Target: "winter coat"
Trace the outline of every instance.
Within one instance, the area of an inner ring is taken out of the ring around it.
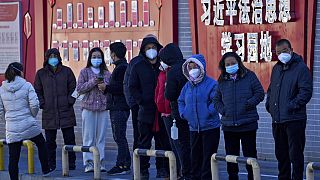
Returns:
[[[138,62],[143,59],[141,56],[136,56],[130,61],[126,69],[123,82],[124,95],[126,99],[126,101],[129,107],[131,108],[137,104],[134,98],[130,93],[129,88],[129,80],[131,73],[132,67]]]
[[[178,46],[177,46],[172,43],[171,43],[167,45],[161,50],[161,51],[159,55],[160,59],[166,64],[170,66],[170,68],[168,72],[167,73],[167,77],[165,91],[165,97],[170,101],[170,105],[172,112],[172,114],[175,119],[179,119],[181,118],[179,114],[178,107],[178,103],[177,101],[181,92],[182,89],[188,80],[187,79],[183,74],[182,70],[182,66],[185,61],[183,57],[182,53]]]
[[[221,83],[220,81],[213,100],[214,106],[221,115],[222,115],[221,120],[223,127],[237,127],[250,124],[258,121],[259,117],[256,106],[264,99],[264,91],[262,86],[260,82],[254,72],[249,70],[241,76],[238,74],[235,80],[226,75]],[[252,129],[247,129],[248,131]],[[245,127],[244,131],[246,131]]]
[[[77,91],[80,95],[84,95],[83,99],[81,101],[81,108],[84,109],[91,111],[104,111],[106,110],[107,102],[107,98],[104,92],[100,91],[97,84],[96,80],[97,74],[94,73],[91,68],[85,68],[80,71],[80,73],[77,85]],[[111,75],[109,71],[105,71],[104,74],[104,83],[109,84],[110,75]]]
[[[124,89],[123,83],[124,77],[128,64],[126,59],[122,59],[114,62],[115,66],[115,68],[112,73],[111,76],[110,80],[110,84],[106,86],[106,88],[105,92],[107,95],[107,109],[110,110],[122,110],[120,111],[130,110],[130,109],[126,101],[124,94]]]
[[[71,96],[75,90],[76,86],[76,79],[72,71],[69,67],[63,66],[60,62],[55,73],[52,69],[48,64],[43,65],[46,66],[37,71],[34,84],[36,93],[37,93],[40,103],[40,108],[43,109],[42,116],[42,125],[43,129],[53,129],[66,128],[76,126],[76,120],[73,106],[76,100],[76,99]]]
[[[309,69],[303,61],[302,57],[294,53],[293,54],[292,58],[287,64],[283,64],[279,61],[273,68],[270,83],[267,94],[266,109],[271,115],[274,123],[281,123],[290,121],[301,120],[307,120],[306,105],[310,100],[312,96],[313,86],[312,78]]]
[[[156,86],[159,73],[160,72],[159,67],[160,64],[158,60],[156,64],[152,64],[146,57],[144,51],[145,46],[150,43],[155,43],[158,47],[158,51],[162,47],[154,37],[144,38],[142,43],[139,55],[140,60],[132,67],[129,82],[129,91],[138,105],[139,105],[138,120],[145,123],[152,124],[154,123],[157,109],[154,101],[155,91]]]
[[[205,58],[201,55],[194,55],[189,58],[183,65],[182,69],[187,69],[188,62],[194,62],[200,66],[201,71],[203,74],[201,81],[196,84],[190,81],[185,84],[178,99],[179,110],[181,118],[186,119],[189,124],[190,131],[198,131],[198,132],[216,128],[220,126],[220,118],[218,113],[215,109],[212,103],[212,100],[214,96],[216,87],[217,87],[217,82],[213,79],[207,76],[205,72],[206,66]],[[184,75],[191,80],[189,76],[188,71],[184,71]]]
[[[169,114],[171,113],[170,104],[169,100],[166,99],[164,94],[165,92],[166,81],[166,77],[167,71],[160,71],[160,74],[159,74],[156,88],[155,93],[155,102],[157,106],[158,111],[161,113]]]
[[[19,142],[23,140],[33,138],[41,133],[41,129],[36,119],[37,114],[39,110],[39,103],[37,95],[34,89],[31,84],[24,79],[18,76],[16,76],[14,81],[8,83],[8,81],[3,81],[0,90],[0,120],[5,120],[6,124],[6,142],[9,143]]]

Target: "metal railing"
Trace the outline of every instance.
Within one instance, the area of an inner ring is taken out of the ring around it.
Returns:
[[[169,163],[170,177],[171,180],[176,180],[177,178],[176,158],[172,151],[155,150],[139,149],[135,149],[133,155],[133,160],[134,176],[134,180],[140,180],[140,156],[160,157],[165,157],[169,159]]]
[[[68,145],[64,145],[62,149],[62,175],[65,176],[69,176],[69,167],[68,152],[89,152],[93,153],[94,171],[94,179],[100,179],[101,177],[101,173],[100,166],[101,168],[100,159],[100,154],[98,149],[94,146],[84,146]]]
[[[306,180],[314,180],[314,170],[320,170],[320,163],[318,162],[319,163],[314,162],[310,162],[310,164],[309,162],[306,168]]]
[[[222,156],[224,155],[217,155],[216,153],[212,155],[211,160],[211,167],[212,179],[217,180],[219,180],[219,174],[218,165],[218,161],[223,161],[233,163],[237,163],[251,165],[252,167],[253,172],[253,176],[254,180],[259,180],[261,179],[260,168],[259,164],[255,158],[249,158],[251,157],[245,158],[247,157],[242,157],[231,155]]]
[[[34,174],[34,145],[32,141],[28,140],[24,140],[22,144],[25,147],[27,147],[28,153],[28,173],[30,174]],[[4,139],[0,139],[0,171],[1,171],[5,170],[4,163],[4,145],[7,145],[7,143]]]

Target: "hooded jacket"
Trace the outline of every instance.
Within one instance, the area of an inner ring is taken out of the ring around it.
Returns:
[[[76,126],[76,121],[73,106],[76,100],[76,99],[71,96],[75,90],[76,86],[76,79],[71,69],[68,67],[62,65],[60,54],[58,50],[53,48],[48,50],[45,56],[44,67],[37,71],[34,84],[35,90],[38,96],[40,103],[40,108],[43,109],[42,116],[42,125],[43,129],[53,129],[66,128]],[[59,61],[55,73],[52,68],[48,63],[48,60],[51,54],[57,54]]]
[[[37,114],[39,110],[39,101],[34,89],[31,84],[24,79],[18,76],[16,76],[14,81],[8,83],[8,81],[3,81],[0,90],[0,121],[5,120],[6,124],[6,142],[9,143],[18,142],[27,139],[33,138],[41,133],[41,129],[36,119]]]
[[[304,62],[301,56],[293,53],[292,59],[286,64],[282,64],[279,60],[273,68],[270,83],[267,93],[266,109],[271,115],[274,123],[281,123],[290,121],[303,120],[305,121],[307,118],[306,109],[306,105],[310,100],[312,96],[313,86],[312,82],[312,78],[308,68]]]
[[[182,67],[184,74],[189,81],[185,85],[182,90],[180,95],[178,101],[180,116],[188,121],[190,129],[190,131],[198,131],[198,132],[216,128],[220,127],[220,118],[218,113],[215,109],[212,102],[215,92],[217,86],[217,82],[211,78],[206,75],[206,63],[204,57],[201,55],[193,55],[184,63]],[[190,80],[192,79],[189,75],[188,70],[187,72],[188,67],[187,67],[190,62],[196,63],[200,68],[201,73],[195,82]]]
[[[139,56],[136,58],[139,58],[138,62],[132,67],[130,76],[129,77],[129,91],[135,101],[139,106],[138,120],[145,123],[152,124],[154,123],[157,108],[154,100],[155,94],[155,90],[157,83],[158,76],[160,71],[159,68],[160,63],[157,60],[156,64],[152,64],[147,58],[144,51],[146,45],[152,43],[157,45],[158,52],[162,47],[156,39],[152,37],[144,38],[141,46]]]
[[[165,70],[161,70],[159,75],[158,78],[157,84],[155,92],[155,101],[159,112],[162,113],[169,114],[171,113],[170,104],[169,100],[166,99],[164,93],[165,93],[166,79],[166,75],[169,68]]]
[[[170,105],[172,112],[173,117],[177,120],[181,119],[178,109],[178,105],[177,101],[183,87],[186,83],[188,81],[187,79],[183,74],[182,70],[182,66],[185,61],[183,58],[182,52],[181,52],[180,48],[172,43],[166,45],[161,51],[159,55],[160,59],[166,64],[170,66],[170,68],[168,72],[167,73],[167,77],[165,89],[165,98],[169,100],[170,101]]]

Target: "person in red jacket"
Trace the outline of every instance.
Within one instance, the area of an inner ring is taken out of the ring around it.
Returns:
[[[165,93],[165,89],[167,72],[169,70],[169,66],[166,64],[162,62],[160,62],[160,68],[159,66],[160,71],[157,82],[157,85],[155,91],[155,104],[156,102],[158,112],[161,113],[161,117],[164,123],[169,139],[171,147],[177,159],[177,169],[178,174],[179,176],[181,167],[180,163],[179,153],[179,147],[178,140],[175,140],[171,139],[171,128],[173,125],[173,119],[171,115],[170,101],[166,99],[164,93]]]

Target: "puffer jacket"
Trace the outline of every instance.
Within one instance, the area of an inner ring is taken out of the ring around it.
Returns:
[[[215,109],[212,102],[215,92],[217,86],[217,82],[213,79],[207,76],[205,71],[206,67],[205,58],[201,55],[192,55],[183,65],[183,70],[184,74],[189,81],[185,85],[182,90],[178,100],[179,111],[181,118],[185,119],[189,122],[190,131],[198,131],[198,132],[216,128],[220,126],[220,118],[218,113]],[[188,72],[187,67],[189,62],[194,62],[200,66],[201,73],[199,77],[195,81],[191,81]]]
[[[157,106],[158,112],[168,114],[172,113],[171,112],[170,105],[170,101],[166,99],[164,93],[165,95],[166,78],[167,70],[163,70],[165,71],[161,71],[158,77],[158,80],[155,92],[155,102]]]
[[[41,128],[38,123],[35,117],[36,117],[39,110],[39,103],[37,95],[32,85],[24,79],[17,76],[14,81],[8,83],[8,81],[3,81],[0,90],[0,120],[5,120],[6,124],[6,142],[11,143],[18,142],[27,139],[33,138],[41,133]]]

